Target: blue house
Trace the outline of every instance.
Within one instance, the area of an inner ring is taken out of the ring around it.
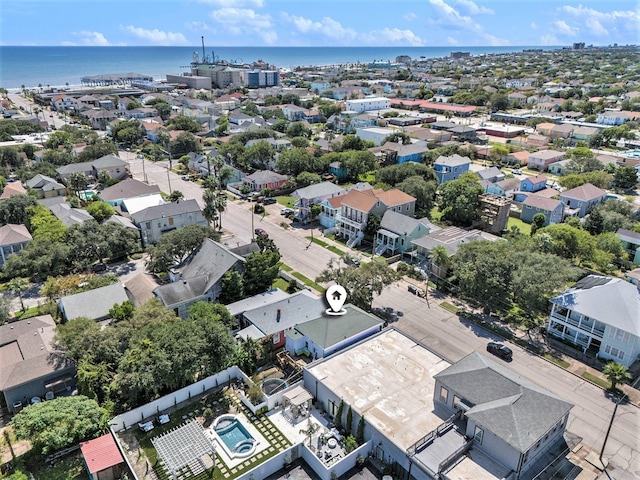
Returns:
[[[533,217],[538,213],[542,213],[545,217],[545,221],[544,226],[561,223],[563,219],[564,204],[560,200],[556,200],[551,198],[547,198],[536,195],[529,195],[523,203],[520,219],[527,223],[533,223]]]
[[[384,214],[381,220],[379,229],[376,234],[375,247],[375,254],[380,255],[387,254],[394,255],[408,251],[413,249],[412,241],[416,239],[437,231],[441,230],[441,228],[432,224],[427,218],[416,219],[388,209]]]
[[[446,157],[441,155],[435,162],[433,167],[439,184],[449,181],[457,179],[464,173],[469,171],[471,160],[467,157],[463,157],[455,153],[454,155]]]
[[[632,261],[636,264],[640,264],[640,233],[635,232],[620,228],[616,232],[616,236],[622,241],[624,249],[629,255]]]
[[[421,162],[422,157],[424,153],[428,152],[428,147],[426,142],[418,142],[407,145],[401,145],[398,151],[397,156],[397,163],[399,164],[411,161],[412,162]]]
[[[582,218],[591,212],[596,205],[604,202],[607,192],[589,183],[586,183],[560,194],[560,200],[565,204],[568,214],[577,216]]]
[[[329,164],[329,173],[333,175],[340,180],[343,180],[347,178],[348,172],[346,165],[339,161],[336,161]]]
[[[539,174],[538,175],[527,177],[523,179],[520,183],[520,191],[527,192],[535,192],[546,188],[547,178],[545,175]]]

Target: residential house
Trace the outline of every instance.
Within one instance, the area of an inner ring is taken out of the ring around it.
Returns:
[[[346,304],[343,309],[347,312],[343,315],[333,316],[324,314],[314,319],[296,325],[286,332],[286,350],[292,355],[305,355],[313,359],[325,358],[358,342],[382,330],[385,321],[351,304]]]
[[[570,159],[565,159],[567,160],[562,160],[551,164],[548,168],[548,172],[554,175],[556,175],[560,176],[564,175],[566,167],[573,161]]]
[[[112,110],[100,109],[96,108],[86,110],[80,113],[80,115],[88,120],[92,128],[98,130],[104,130],[109,122],[110,122],[117,117],[116,113]]]
[[[482,180],[486,180],[492,183],[496,183],[505,180],[505,176],[499,168],[495,166],[490,167],[475,172],[480,178]]]
[[[152,193],[147,195],[123,199],[120,204],[120,208],[123,214],[129,218],[134,214],[147,208],[155,206],[165,205],[166,203],[160,193]]]
[[[555,123],[547,122],[543,122],[538,124],[535,128],[537,133],[544,136],[549,138],[551,137],[551,133],[553,129],[556,125]]]
[[[340,198],[342,203],[339,221],[336,225],[337,234],[349,240],[346,245],[350,248],[360,244],[370,215],[375,214],[382,217],[386,211],[391,210],[404,215],[413,216],[415,211],[415,198],[397,189],[387,191],[377,190],[368,190],[362,191],[352,190]]]
[[[513,478],[517,478],[540,459],[551,447],[562,441],[572,405],[504,366],[476,352],[473,352],[434,376],[436,382],[433,396],[436,407],[443,407],[452,414],[458,414],[463,422],[466,438],[472,439],[471,449],[481,451],[514,473]]]
[[[528,164],[529,152],[525,150],[518,152],[513,152],[505,157],[505,162],[512,164],[519,165],[523,166]]]
[[[297,199],[295,202],[295,207],[299,209],[297,216],[298,219],[305,220],[310,217],[311,209],[313,205],[319,204],[330,198],[337,197],[342,195],[345,193],[345,189],[331,182],[326,181],[317,184],[313,184],[306,187],[295,190],[291,195]]]
[[[576,141],[580,141],[589,142],[591,137],[601,130],[594,127],[581,126],[577,126],[573,131],[570,137]]]
[[[242,178],[242,183],[250,186],[252,192],[260,192],[266,189],[273,191],[281,189],[289,178],[285,175],[279,174],[275,172],[266,170],[259,170]]]
[[[551,128],[550,137],[553,140],[558,138],[562,139],[566,139],[570,138],[573,132],[576,127],[574,125],[567,123],[557,124]]]
[[[453,135],[455,140],[462,141],[475,141],[477,137],[477,129],[474,128],[467,125],[457,125],[447,130]]]
[[[150,107],[140,107],[129,110],[126,110],[123,112],[126,119],[137,119],[150,118],[157,117],[159,114],[156,108]]]
[[[560,223],[563,221],[564,215],[564,204],[559,200],[548,198],[533,194],[535,195],[528,195],[522,204],[522,210],[519,218],[526,223],[533,223],[533,217],[538,213],[542,213],[545,217],[544,226]]]
[[[286,335],[288,331],[295,327],[320,317],[325,313],[327,306],[323,297],[316,296],[307,290],[302,290],[282,299],[264,304],[243,312],[239,319],[240,333],[250,327],[254,331],[253,336],[257,336],[261,339],[270,341],[275,349],[283,347],[286,343]]]
[[[221,293],[223,276],[229,271],[234,270],[241,273],[243,269],[244,259],[240,256],[233,253],[226,247],[221,244],[210,239],[205,239],[199,249],[186,260],[185,265],[170,271],[170,283],[159,286],[153,290],[154,295],[159,299],[166,308],[174,310],[176,314],[182,318],[187,316],[189,307],[194,303],[201,301],[215,302]]]
[[[122,473],[126,472],[125,461],[113,435],[111,432],[94,439],[80,443],[80,448],[84,462],[85,469],[89,476],[90,480],[110,480],[122,478]]]
[[[340,216],[342,205],[342,196],[327,199],[321,202],[321,212],[318,217],[318,220],[321,226],[324,227],[324,235],[335,233],[336,227],[340,221]]]
[[[514,198],[514,192],[520,188],[520,180],[516,178],[510,178],[494,183],[490,184],[485,190],[486,193],[492,194],[508,198]]]
[[[151,185],[132,178],[128,178],[117,183],[99,192],[98,197],[103,201],[114,207],[118,207],[122,205],[123,201],[127,199],[142,197],[154,194],[160,194],[160,189],[158,185]]]
[[[370,95],[362,99],[347,100],[345,110],[354,111],[358,113],[358,114],[366,111],[383,110],[390,108],[390,100],[385,97],[379,97],[374,95]]]
[[[527,102],[527,96],[519,92],[513,92],[509,94],[508,93],[507,97],[510,103],[515,104],[521,107],[525,106]]]
[[[328,169],[330,174],[339,180],[345,180],[348,175],[348,170],[346,165],[339,161],[334,162],[330,163]]]
[[[107,172],[112,179],[119,180],[129,177],[128,164],[129,163],[113,155],[109,154],[93,161],[91,164],[93,171],[93,176],[97,179],[102,171]]]
[[[7,183],[3,189],[0,197],[0,201],[11,197],[17,195],[22,195],[27,194],[27,190],[23,186],[21,182],[13,181]]]
[[[627,113],[619,111],[609,111],[607,110],[598,114],[596,121],[599,124],[610,126],[618,126],[624,123],[629,120],[629,116]]]
[[[392,142],[385,142],[384,145],[370,149],[378,158],[379,163],[382,165],[400,164],[408,162],[414,162],[421,163],[422,157],[429,149],[426,142],[418,141],[418,142],[407,144]]]
[[[636,264],[640,264],[640,233],[635,232],[621,228],[616,231],[616,236],[622,241],[624,249],[628,254],[630,259]]]
[[[636,286],[622,279],[596,275],[588,275],[559,295],[551,299],[552,307],[548,323],[547,332],[556,337],[572,342],[587,351],[591,351],[601,358],[612,360],[627,367],[634,363],[640,354],[640,297]]]
[[[503,196],[485,193],[478,197],[478,218],[473,222],[473,226],[487,232],[492,233],[499,234],[507,229],[512,200]]]
[[[582,218],[591,212],[596,205],[604,202],[607,192],[589,183],[588,183],[560,193],[560,200],[565,206],[565,215],[577,216]]]
[[[520,185],[519,190],[523,192],[535,192],[546,189],[546,184],[548,179],[545,175],[540,174],[532,176],[528,176],[524,178],[520,181]]]
[[[465,243],[480,240],[496,241],[502,239],[498,236],[476,229],[466,230],[454,226],[450,226],[411,241],[414,250],[409,254],[413,263],[419,264],[428,268],[438,276],[445,277],[446,271],[436,267],[431,261],[429,257],[432,249],[437,246],[441,246],[445,248],[450,256],[455,255],[460,245]]]
[[[352,413],[354,426],[364,417],[364,438],[363,455],[372,450],[377,460],[393,466],[397,477],[425,480],[431,478],[515,478],[527,470],[562,439],[571,405],[482,355],[475,353],[452,365],[415,340],[394,328],[387,328],[358,343],[308,365],[303,370],[303,390],[334,418],[341,404]],[[380,406],[393,405],[393,417],[389,417],[389,410]]]
[[[302,121],[306,121],[310,123],[316,123],[319,118],[319,114],[318,110],[314,109],[308,109],[297,106],[293,104],[288,104],[282,106],[281,110],[287,120],[291,122]]]
[[[553,163],[563,160],[565,153],[553,150],[542,150],[530,153],[528,163],[528,168],[535,169],[542,171],[547,170],[548,166]]]
[[[102,321],[109,318],[109,311],[114,305],[118,305],[129,300],[123,284],[119,282],[84,292],[63,297],[58,300],[58,307],[65,322],[81,317],[85,317],[95,321]]]
[[[80,163],[74,163],[62,166],[57,168],[56,171],[62,183],[66,185],[68,184],[68,180],[71,175],[75,173],[85,175],[87,179],[91,180],[95,179],[94,171],[92,162],[82,162]]]
[[[355,130],[355,135],[363,140],[368,141],[372,141],[375,146],[380,146],[383,142],[388,136],[399,132],[400,130],[396,128],[382,127],[368,127],[366,128],[359,128]]]
[[[23,250],[32,239],[32,237],[27,228],[21,224],[7,224],[0,227],[0,267],[2,267],[9,256],[22,250]]]
[[[433,168],[439,184],[445,183],[445,182],[457,179],[464,173],[469,171],[471,160],[467,157],[463,157],[457,154],[448,157],[442,156],[438,157],[434,163]]]
[[[56,331],[56,323],[49,314],[0,325],[0,390],[9,413],[17,413],[35,397],[51,399],[58,393],[70,391],[75,385],[75,363],[56,348],[54,338]]]
[[[161,205],[148,207],[131,214],[131,218],[134,223],[141,231],[141,235],[143,246],[156,243],[162,235],[170,231],[178,229],[188,225],[193,225],[208,226],[208,222],[203,215],[198,203],[195,199],[187,199]]]
[[[79,104],[78,100],[71,96],[63,94],[51,96],[51,107],[57,111],[68,110],[76,110]]]
[[[524,145],[528,147],[536,147],[541,148],[547,146],[550,140],[548,136],[535,134],[529,134],[524,141]]]
[[[66,226],[69,227],[75,224],[80,224],[90,220],[94,220],[93,216],[83,209],[71,207],[70,203],[62,202],[48,207],[52,214]]]
[[[48,198],[68,195],[66,187],[52,178],[41,174],[37,174],[31,179],[26,182],[26,189],[38,191],[40,198]]]
[[[376,233],[375,240],[375,254],[380,255],[387,254],[394,255],[411,250],[413,240],[437,231],[441,228],[432,224],[427,218],[415,219],[409,216],[388,209],[381,218],[380,227]]]

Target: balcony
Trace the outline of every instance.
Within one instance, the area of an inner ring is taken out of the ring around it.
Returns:
[[[581,333],[586,333],[593,337],[599,338],[603,338],[604,332],[604,325],[601,330],[598,325],[591,319],[581,321],[574,318],[556,315],[557,314],[551,314],[550,318],[553,322],[562,324],[562,325],[574,327]]]
[[[340,223],[344,225],[353,227],[357,230],[363,230],[366,226],[366,222],[364,222],[353,220],[347,217],[341,216],[340,219]]]

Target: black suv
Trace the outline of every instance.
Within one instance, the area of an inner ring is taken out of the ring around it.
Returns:
[[[262,203],[265,205],[275,204],[276,203],[276,199],[267,197],[263,199]]]
[[[107,270],[107,267],[105,263],[100,262],[91,266],[91,268],[92,272],[96,273],[100,273],[103,272]]]
[[[512,350],[506,346],[498,343],[492,342],[487,343],[487,351],[492,354],[497,356],[505,360],[512,360]]]

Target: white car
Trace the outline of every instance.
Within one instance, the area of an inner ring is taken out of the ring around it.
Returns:
[[[520,169],[512,169],[511,172],[512,174],[517,175],[522,175],[522,170]]]

